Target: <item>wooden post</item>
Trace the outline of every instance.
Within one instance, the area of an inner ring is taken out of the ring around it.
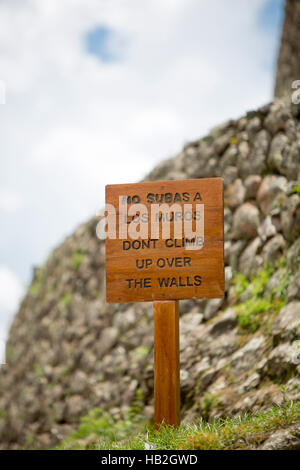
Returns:
[[[178,427],[180,423],[180,382],[179,343],[179,301],[154,301],[154,376],[155,426],[157,427],[161,424],[172,425],[170,426]]]

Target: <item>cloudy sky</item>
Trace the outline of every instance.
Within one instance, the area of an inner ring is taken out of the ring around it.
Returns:
[[[5,104],[0,104],[1,167],[0,174],[0,338],[4,336],[7,327],[32,274],[32,266],[42,263],[54,247],[81,222],[89,218],[104,204],[104,184],[138,181],[158,162],[177,153],[185,142],[201,136],[215,125],[272,100],[276,58],[282,15],[283,0],[108,0],[1,0],[0,5],[0,100],[5,86]]]

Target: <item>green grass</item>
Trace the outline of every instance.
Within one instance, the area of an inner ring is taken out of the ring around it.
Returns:
[[[62,443],[58,448],[61,449],[94,449],[97,444],[101,441],[106,442],[121,442],[129,437],[127,436],[138,434],[146,425],[146,420],[142,414],[131,415],[129,412],[124,419],[117,419],[105,411],[99,408],[97,408],[90,411],[87,416],[81,418],[78,430]]]
[[[293,186],[292,191],[291,189],[291,194],[296,194],[300,195],[300,185],[297,185]]]
[[[230,145],[235,146],[237,146],[239,142],[239,141],[238,137],[235,136],[231,138],[230,141]]]
[[[37,363],[36,362],[33,366],[33,371],[36,378],[40,378],[43,377],[44,373],[43,369],[41,365]]]
[[[235,307],[237,314],[238,323],[241,329],[253,333],[262,327],[267,329],[275,314],[277,314],[287,302],[286,291],[291,278],[291,274],[287,267],[284,259],[277,262],[274,266],[266,266],[255,276],[249,279],[241,273],[236,273],[232,281],[233,293],[236,299],[236,303]],[[280,268],[283,270],[279,285],[266,294],[266,287],[273,274]],[[241,301],[241,296],[246,293],[247,295],[246,300]]]
[[[249,281],[246,276],[240,273],[235,273],[235,274],[231,282],[232,285],[234,289],[234,293],[237,298],[239,298],[247,288],[249,285]]]
[[[143,413],[144,399],[141,389],[137,389],[135,397],[132,405],[124,414],[123,418],[115,416],[100,408],[93,409],[85,416],[81,418],[77,431],[74,433],[57,448],[62,449],[66,449],[95,448],[95,444],[100,440],[107,442],[114,441],[121,441],[125,439],[130,435],[135,435],[145,428],[147,422]]]
[[[45,277],[45,269],[43,268],[39,268],[39,269],[35,277],[35,278],[31,284],[28,289],[28,293],[33,296],[36,297],[41,293],[43,285],[44,285]]]
[[[40,291],[41,285],[39,282],[35,281],[30,285],[28,289],[28,293],[34,296],[36,296],[38,295]]]
[[[67,308],[70,303],[72,299],[72,294],[70,293],[66,293],[61,299],[60,301],[63,307]]]
[[[268,320],[273,321],[273,314],[276,313],[276,315],[287,302],[286,300],[277,299],[273,301],[271,296],[267,298],[256,298],[250,299],[242,303],[236,307],[238,324],[240,328],[248,331],[253,333],[262,327],[266,328],[270,325]]]
[[[138,415],[132,416],[125,420],[116,421],[107,413],[94,409],[87,417],[83,418],[77,432],[59,446],[60,449],[64,449],[131,450],[156,449],[189,449],[210,450],[241,449],[254,448],[267,439],[270,433],[300,422],[300,402],[284,402],[282,406],[273,406],[267,411],[258,413],[246,414],[237,418],[216,419],[211,422],[207,422],[201,419],[191,425],[181,425],[178,429],[168,426],[162,426],[156,430],[152,425],[146,424],[143,418],[138,418]]]
[[[151,348],[150,348],[146,346],[138,346],[134,351],[134,353],[135,357],[139,360],[144,358],[148,356],[148,355],[151,351]]]
[[[204,420],[208,420],[210,415],[211,410],[216,407],[218,407],[219,401],[218,395],[214,395],[209,393],[205,393],[200,403],[201,415]]]
[[[74,270],[78,270],[85,258],[87,254],[79,250],[76,250],[72,255],[71,263],[72,267]]]

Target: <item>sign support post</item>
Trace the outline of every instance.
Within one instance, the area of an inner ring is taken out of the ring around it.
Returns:
[[[155,412],[154,420],[156,428],[162,424],[178,427],[180,423],[180,370],[179,347],[179,301],[154,301],[154,392]]]
[[[225,289],[224,268],[224,203],[223,182],[222,178],[201,178],[192,180],[150,181],[134,184],[106,185],[106,216],[104,233],[106,241],[106,300],[110,303],[154,301],[154,370],[155,426],[166,425],[178,427],[180,423],[180,379],[179,336],[179,301],[184,299],[223,298]],[[103,233],[103,225],[101,219],[99,233]]]

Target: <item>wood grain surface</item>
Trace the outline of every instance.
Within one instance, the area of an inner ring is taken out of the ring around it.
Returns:
[[[152,202],[164,203],[171,200],[182,207],[186,204],[192,204],[193,211],[197,204],[204,205],[204,243],[203,248],[196,250],[187,250],[185,245],[185,237],[179,240],[175,240],[172,226],[169,240],[160,239],[151,241],[150,222],[147,243],[138,247],[138,240],[132,245],[133,240],[129,237],[124,240],[120,240],[118,230],[116,239],[106,238],[106,296],[107,302],[125,302],[186,299],[193,298],[219,298],[224,296],[224,245],[223,222],[223,178],[202,178],[191,180],[147,182],[135,184],[111,185],[106,186],[106,203],[112,204],[116,208],[117,220],[120,216],[119,205],[119,196],[126,196],[129,202],[128,208],[133,201],[138,201],[146,206],[150,214]]]
[[[179,301],[158,301],[154,303],[154,379],[155,425],[165,424],[177,427],[180,423],[180,395],[179,334]]]

